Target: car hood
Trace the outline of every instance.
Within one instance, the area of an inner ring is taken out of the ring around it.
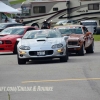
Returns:
[[[19,35],[0,35],[0,39],[5,40],[13,39],[17,38],[21,38],[23,36]]]
[[[62,42],[62,38],[39,38],[37,39],[22,39],[19,44],[21,47],[21,45],[28,46],[33,49],[35,50],[36,48],[36,50],[42,48],[48,49],[51,48],[52,45],[61,43]]]

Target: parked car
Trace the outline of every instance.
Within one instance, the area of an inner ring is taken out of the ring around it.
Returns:
[[[66,25],[64,26],[57,26],[53,28],[55,29],[59,29],[60,33],[61,31],[62,36],[67,36],[65,35],[69,36],[68,41],[68,48],[69,52],[74,53],[72,52],[79,54],[80,55],[84,55],[85,52],[84,52],[86,49],[86,53],[93,53],[94,51],[93,47],[94,49],[94,41],[93,34],[90,32],[88,32],[87,28],[81,25]]]
[[[11,52],[12,51],[15,55],[17,52],[17,40],[16,42],[17,38],[21,38],[22,38],[22,37],[27,31],[31,30],[35,30],[37,29],[31,26],[17,26],[15,27],[10,27],[3,30],[0,34],[0,52]]]
[[[19,42],[17,46],[18,54],[17,56],[18,60],[18,64],[25,64],[26,62],[27,61],[37,59],[37,60],[40,59],[40,60],[42,59],[46,59],[51,58],[49,59],[56,58],[60,58],[60,61],[63,62],[67,62],[68,58],[68,51],[67,42],[66,42],[68,38],[67,36],[63,37],[62,37],[60,32],[58,30],[48,29],[42,29],[44,30],[40,30],[30,31],[25,34],[22,39],[18,39]]]
[[[0,23],[0,32],[6,28],[9,27],[21,26],[25,26],[21,23]]]
[[[61,20],[59,21],[54,25],[57,26],[55,25],[60,25],[73,24],[77,24],[79,22],[75,20]]]

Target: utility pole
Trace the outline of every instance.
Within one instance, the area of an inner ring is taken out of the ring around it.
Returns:
[[[67,8],[67,11],[68,17],[66,18],[70,19],[70,10],[71,12],[70,7],[70,2],[71,1],[67,0],[66,4]]]

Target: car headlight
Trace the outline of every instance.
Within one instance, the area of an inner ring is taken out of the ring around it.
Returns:
[[[19,47],[21,50],[30,50],[30,47],[28,46],[23,46],[23,45]]]
[[[2,41],[0,41],[0,44],[2,44]]]
[[[52,49],[59,48],[63,47],[63,44],[59,43],[61,44],[56,44],[52,46]]]

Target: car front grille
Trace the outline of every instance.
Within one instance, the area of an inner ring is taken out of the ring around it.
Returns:
[[[68,45],[78,45],[78,41],[68,41]]]
[[[0,50],[4,50],[4,48],[0,48]]]
[[[29,55],[32,56],[37,56],[37,52],[39,51],[29,51]],[[53,50],[46,50],[45,53],[45,55],[52,55],[53,54]]]
[[[9,40],[5,40],[5,44],[11,44],[13,43]]]

